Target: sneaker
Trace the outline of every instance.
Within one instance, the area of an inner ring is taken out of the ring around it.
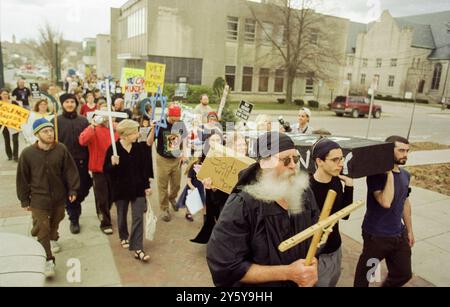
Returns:
[[[162,211],[164,212],[160,215],[160,219],[165,222],[170,222],[171,220],[171,216],[168,210],[166,211]]]
[[[70,225],[70,232],[73,234],[79,234],[80,232],[80,228],[79,223],[75,223],[71,222]]]
[[[55,264],[53,260],[50,260],[46,262],[45,267],[44,276],[45,274],[46,278],[51,278],[55,276]]]
[[[103,233],[107,235],[112,235],[113,233],[113,229],[111,228],[105,228],[107,229],[102,229]]]
[[[55,241],[50,241],[51,248],[51,252],[54,254],[56,254],[60,252],[61,250],[61,248],[59,244]]]

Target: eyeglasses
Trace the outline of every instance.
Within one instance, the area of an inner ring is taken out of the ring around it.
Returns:
[[[290,157],[282,158],[284,159],[279,158],[280,161],[282,161],[285,167],[289,166],[291,162],[291,160],[295,163],[293,164],[298,164],[300,160],[300,156],[293,156],[295,157]]]
[[[335,157],[337,158],[330,159],[326,159],[326,161],[331,161],[335,163],[336,164],[341,163],[339,162],[344,162],[345,158],[346,157]]]

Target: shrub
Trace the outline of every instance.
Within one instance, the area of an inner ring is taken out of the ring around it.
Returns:
[[[296,99],[298,100],[294,100],[294,103],[298,106],[304,106],[305,104],[304,100],[300,99]]]
[[[310,100],[309,102],[308,100],[308,105],[310,108],[317,109],[319,108],[319,102],[314,100]]]
[[[280,98],[278,99],[277,100],[279,104],[284,104],[286,100],[284,98]]]
[[[225,88],[226,82],[222,77],[220,77],[215,80],[212,88],[214,93],[217,97],[221,97]]]
[[[189,87],[187,99],[187,103],[195,104],[199,104],[200,102],[201,95],[205,94],[209,95],[210,103],[215,103],[218,101],[217,97],[213,92],[213,91],[210,87],[201,85],[189,85]]]

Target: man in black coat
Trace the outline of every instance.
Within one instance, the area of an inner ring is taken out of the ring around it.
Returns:
[[[317,281],[317,260],[314,259],[311,266],[305,266],[305,260],[311,239],[306,241],[282,254],[277,248],[281,243],[316,223],[320,214],[313,194],[308,185],[308,176],[299,171],[299,155],[292,140],[287,135],[276,132],[269,132],[258,138],[258,162],[242,172],[238,184],[230,196],[208,243],[207,260],[215,285],[220,287],[243,286],[303,286],[314,286]]]
[[[81,204],[87,196],[92,185],[92,180],[89,174],[88,165],[88,148],[80,145],[79,140],[80,135],[89,125],[88,121],[85,117],[77,115],[78,102],[74,94],[64,94],[60,96],[60,101],[62,106],[63,114],[58,117],[57,130],[58,128],[58,141],[64,144],[72,156],[77,166],[80,177],[80,188],[78,192],[78,198],[74,203],[66,202],[66,208],[70,221],[71,221],[70,228],[71,233],[76,234],[80,233],[79,219],[81,212]]]

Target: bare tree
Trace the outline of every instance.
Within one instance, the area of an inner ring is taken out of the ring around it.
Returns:
[[[63,34],[51,26],[47,21],[45,24],[38,29],[39,34],[36,40],[31,39],[25,41],[25,44],[31,49],[43,60],[44,60],[50,69],[51,75],[51,81],[54,82],[56,78],[57,60],[60,61],[64,55],[66,42],[63,39]]]
[[[249,3],[249,8],[261,31],[261,40],[270,43],[273,50],[260,59],[265,64],[271,57],[273,62],[274,55],[278,55],[275,65],[284,69],[286,78],[286,102],[291,103],[293,99],[293,90],[294,82],[297,77],[302,77],[308,80],[330,80],[344,58],[344,49],[335,45],[338,37],[338,31],[342,31],[333,24],[333,17],[327,17],[312,10],[315,0],[273,0],[262,6]],[[264,21],[264,16],[268,16],[277,23],[277,31],[274,30],[274,26]]]

